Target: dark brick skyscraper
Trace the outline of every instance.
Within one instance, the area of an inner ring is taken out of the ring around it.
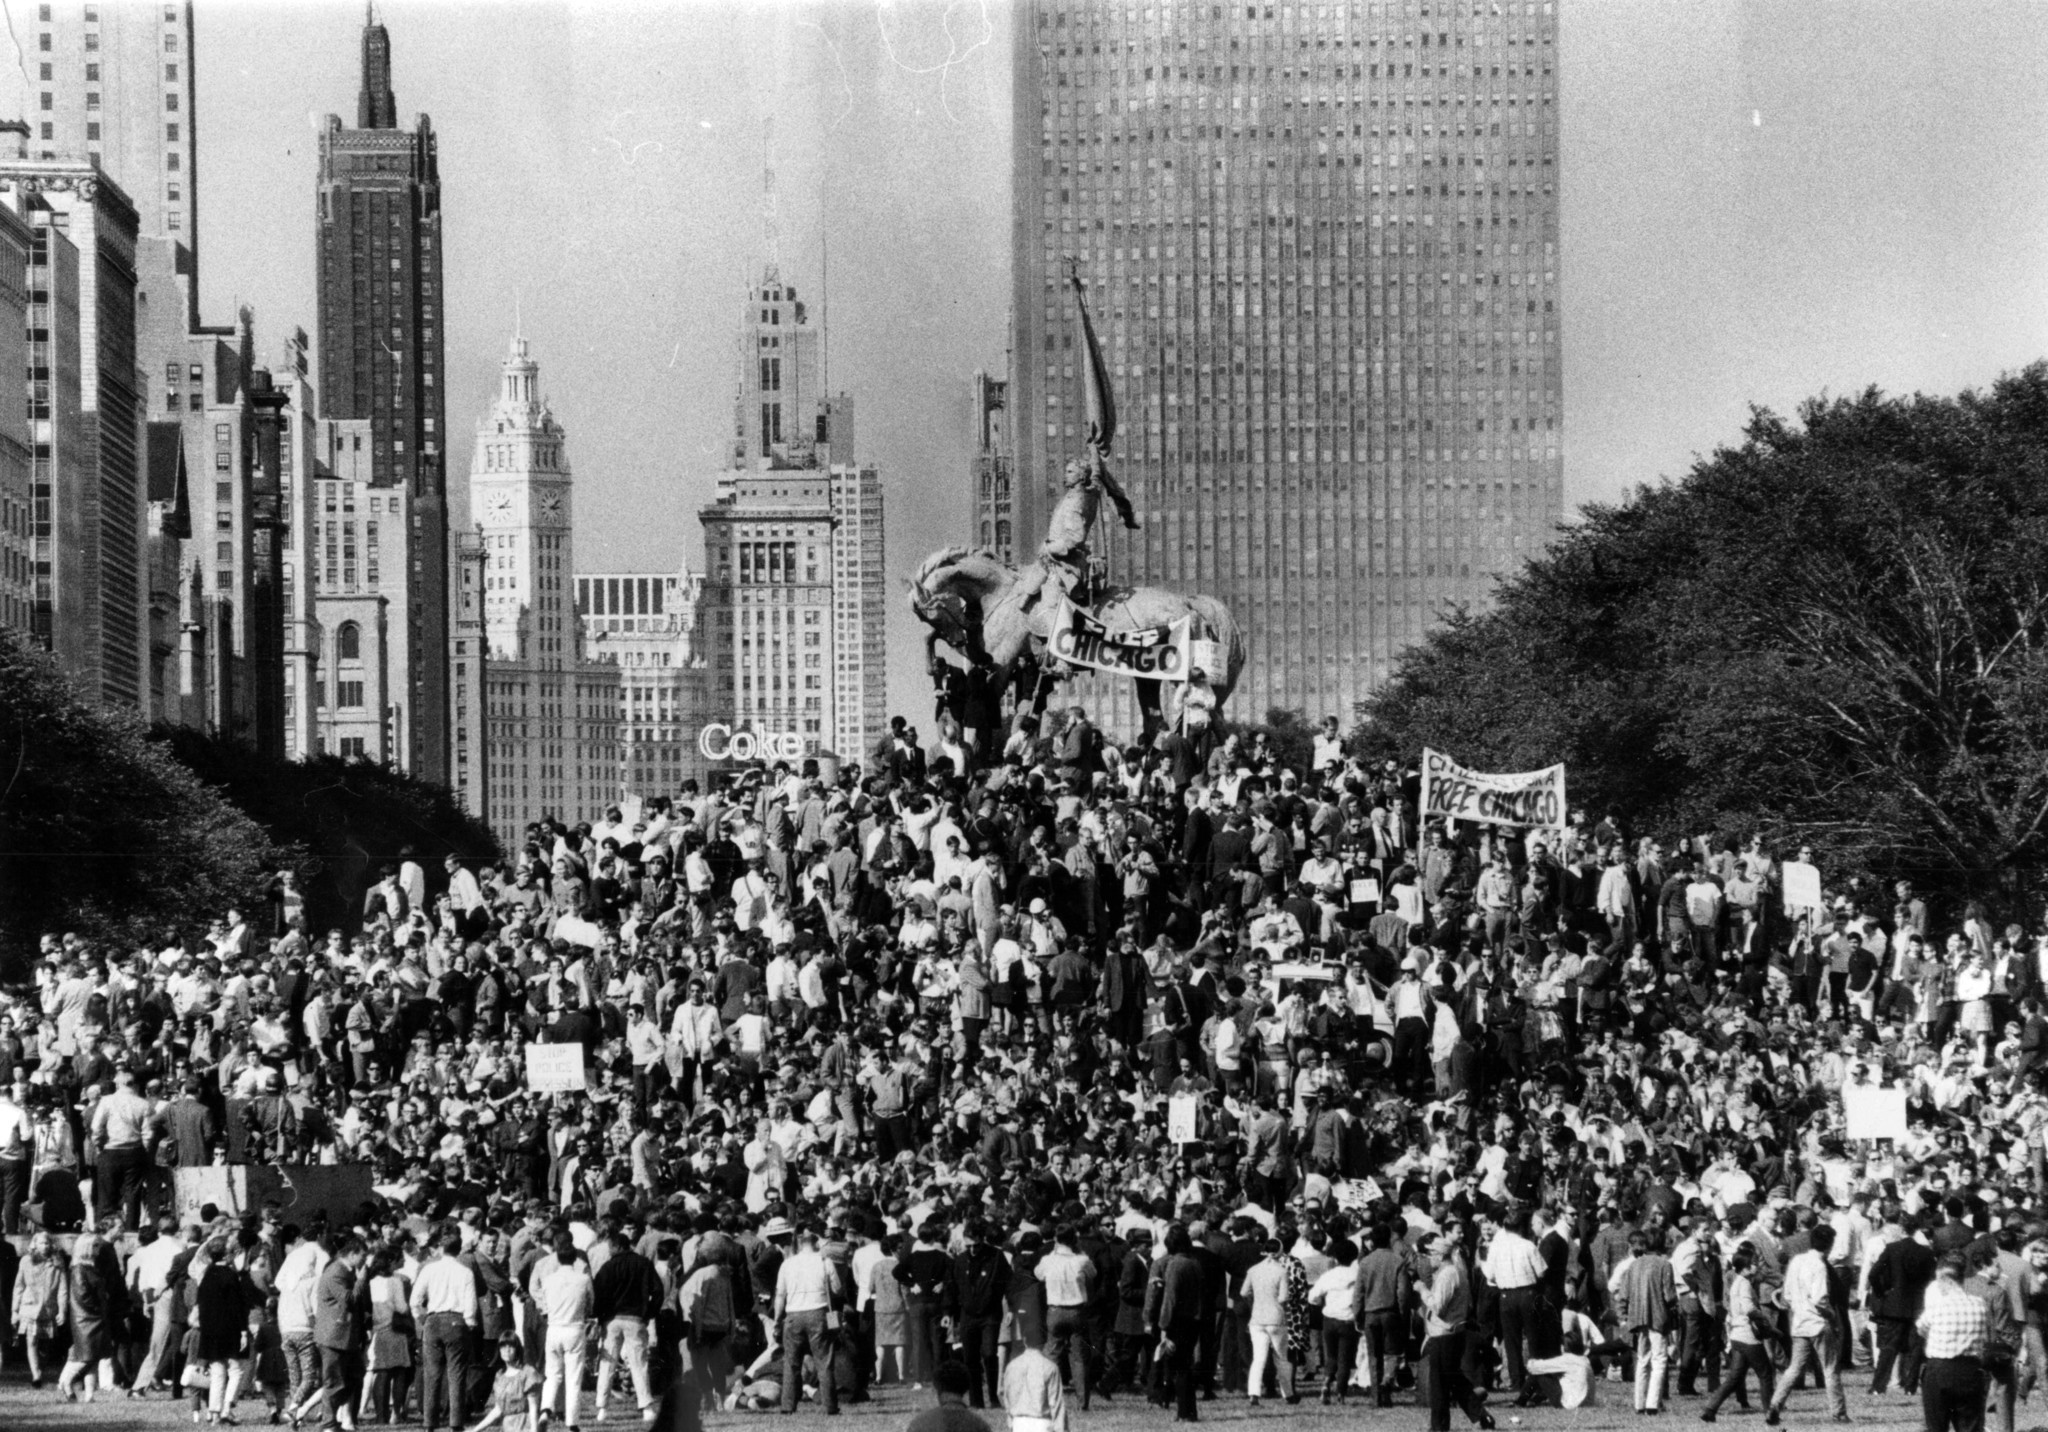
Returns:
[[[322,418],[369,420],[374,487],[407,489],[413,519],[402,611],[390,611],[403,678],[394,679],[388,720],[402,767],[443,784],[449,777],[448,535],[445,491],[440,196],[435,135],[424,113],[410,131],[398,127],[387,31],[375,21],[365,26],[356,129],[329,114],[320,142],[318,201],[318,388]],[[333,543],[335,526],[322,512],[323,541]]]

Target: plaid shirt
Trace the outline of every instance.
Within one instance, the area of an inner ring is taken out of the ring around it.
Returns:
[[[1982,1299],[1966,1291],[1954,1281],[1938,1277],[1927,1289],[1924,1308],[1915,1324],[1925,1341],[1924,1355],[1928,1360],[1965,1357],[1981,1358],[1985,1352],[1988,1329],[1988,1313]]]

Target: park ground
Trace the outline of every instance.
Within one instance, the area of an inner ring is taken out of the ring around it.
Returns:
[[[97,1400],[89,1405],[68,1403],[50,1390],[32,1390],[17,1364],[0,1373],[0,1432],[40,1432],[46,1428],[190,1428],[189,1403],[161,1398]],[[1387,1410],[1370,1409],[1355,1401],[1347,1407],[1323,1408],[1311,1396],[1294,1408],[1272,1399],[1251,1410],[1241,1397],[1201,1403],[1201,1421],[1241,1432],[1286,1428],[1290,1432],[1328,1432],[1365,1428],[1395,1432],[1426,1432],[1427,1411],[1406,1402]],[[903,1428],[915,1413],[932,1404],[932,1394],[890,1385],[877,1389],[873,1402],[845,1408],[843,1416],[828,1422],[816,1404],[809,1402],[789,1421],[773,1413],[720,1412],[707,1419],[707,1432],[757,1425],[767,1432],[870,1432]],[[1503,1432],[1619,1432],[1644,1425],[1633,1414],[1626,1385],[1602,1382],[1593,1403],[1574,1410],[1495,1408]],[[1073,1432],[1135,1432],[1172,1427],[1170,1411],[1149,1406],[1139,1396],[1127,1395],[1074,1414]],[[1866,1381],[1851,1384],[1850,1411],[1855,1424],[1872,1432],[1922,1432],[1919,1398],[1893,1393],[1879,1399],[1868,1395]],[[1787,1432],[1831,1427],[1820,1392],[1795,1393],[1783,1419]],[[2019,1409],[2015,1432],[2048,1432],[2048,1393],[2039,1392]],[[1665,1432],[1696,1425],[1704,1399],[1676,1399],[1660,1420]],[[1722,1410],[1719,1426],[1739,1432],[1765,1432],[1762,1411],[1742,1412],[1731,1403]],[[585,1432],[639,1432],[638,1419],[622,1419],[616,1409],[606,1424],[585,1423]],[[237,1411],[243,1428],[265,1427],[266,1412],[246,1397]],[[993,1432],[1007,1432],[1007,1420],[998,1412],[987,1414]],[[1454,1429],[1467,1427],[1462,1414],[1453,1414]]]

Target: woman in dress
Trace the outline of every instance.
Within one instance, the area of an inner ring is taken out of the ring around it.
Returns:
[[[12,1328],[24,1336],[32,1385],[39,1390],[43,1384],[43,1366],[58,1357],[63,1333],[63,1320],[69,1304],[68,1265],[47,1231],[35,1233],[17,1273],[12,1303]]]
[[[245,1274],[230,1259],[226,1238],[215,1237],[204,1246],[206,1265],[194,1292],[192,1319],[196,1336],[193,1361],[205,1370],[204,1385],[193,1385],[193,1421],[198,1422],[203,1409],[210,1425],[235,1424],[232,1410],[239,1394],[242,1375],[241,1359],[250,1347],[249,1300]]]
[[[397,1247],[387,1247],[371,1265],[370,1293],[372,1321],[368,1366],[370,1377],[365,1394],[362,1421],[368,1421],[373,1410],[377,1422],[387,1425],[404,1417],[412,1380],[410,1286],[401,1270],[401,1255]]]
[[[907,1309],[903,1290],[895,1275],[902,1244],[902,1235],[891,1233],[881,1240],[881,1255],[868,1272],[871,1285],[869,1291],[874,1321],[874,1342],[876,1358],[873,1380],[878,1382],[905,1380],[904,1349],[908,1340]],[[888,1372],[893,1361],[893,1376]]]
[[[497,1338],[497,1366],[488,1410],[470,1431],[476,1432],[495,1427],[504,1432],[534,1432],[540,1424],[542,1379],[539,1372],[528,1363],[517,1335],[507,1330]]]
[[[91,1401],[96,1386],[114,1387],[112,1359],[117,1330],[125,1323],[127,1300],[118,1254],[107,1238],[86,1230],[75,1240],[71,1253],[72,1263],[69,1281],[72,1344],[57,1385],[68,1399]],[[112,1232],[119,1232],[120,1220],[116,1215],[106,1222]]]

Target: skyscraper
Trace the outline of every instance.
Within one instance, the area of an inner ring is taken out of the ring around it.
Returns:
[[[319,313],[317,377],[323,418],[367,421],[372,485],[406,492],[411,516],[396,621],[402,624],[405,655],[392,712],[397,764],[417,775],[445,784],[449,777],[448,529],[445,486],[440,192],[435,134],[423,113],[412,130],[399,129],[388,34],[374,20],[364,28],[356,128],[329,114],[320,137],[316,275]]]
[[[591,818],[620,796],[619,668],[587,658],[577,610],[574,566],[572,473],[565,432],[541,394],[538,368],[523,337],[515,337],[502,366],[499,398],[478,422],[470,479],[471,516],[483,543],[482,590],[484,780],[489,821],[509,847],[532,821],[548,814],[570,822]]]
[[[1339,0],[1332,4],[1110,4],[1030,0],[1016,7],[1013,242],[1015,353],[1009,394],[1016,447],[1018,554],[1036,549],[1066,461],[1085,443],[1078,330],[1063,260],[1077,259],[1122,414],[1111,462],[1145,520],[1136,534],[1098,524],[1096,546],[1116,579],[1211,593],[1229,604],[1250,635],[1251,657],[1231,709],[1255,720],[1274,705],[1345,715],[1447,604],[1485,602],[1493,579],[1539,549],[1562,515],[1555,4],[1523,1]]]
[[[30,122],[29,152],[39,158],[90,160],[116,179],[138,213],[138,231],[145,237],[168,236],[183,248],[178,268],[196,281],[197,229],[196,114],[192,8],[188,0],[41,0],[32,25],[21,17],[24,64],[3,81],[13,105],[7,112]]]
[[[136,212],[120,189],[88,161],[0,158],[0,199],[32,229],[28,271],[26,399],[30,426],[35,578],[34,630],[87,701],[145,709],[149,691],[144,416],[137,380],[135,305]]]
[[[718,721],[800,741],[809,755],[828,750],[860,760],[886,727],[886,587],[883,496],[878,471],[854,457],[854,407],[850,395],[826,396],[819,361],[820,334],[809,322],[806,306],[771,262],[748,294],[740,334],[740,378],[732,468],[719,476],[717,500],[700,511],[708,557],[698,638],[710,671],[705,701]]]
[[[973,448],[969,466],[972,495],[971,543],[995,553],[1001,560],[1013,562],[1017,559],[1015,526],[1016,503],[1008,405],[1008,380],[977,372],[972,381]]]

